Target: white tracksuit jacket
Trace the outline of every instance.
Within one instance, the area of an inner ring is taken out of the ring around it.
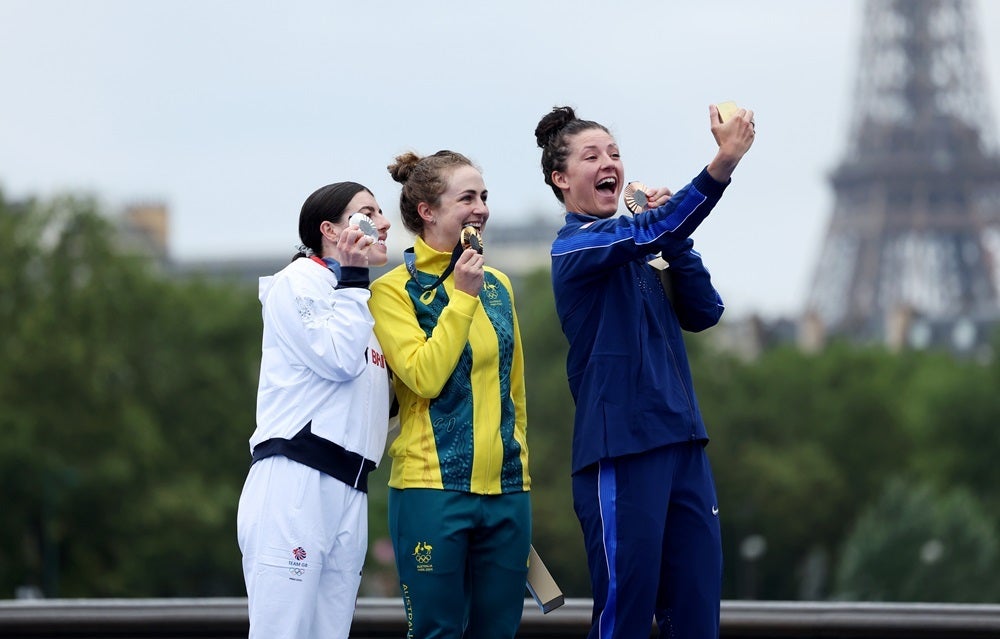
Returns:
[[[374,321],[366,303],[371,295],[367,288],[337,288],[337,275],[314,259],[298,258],[275,275],[260,278],[259,295],[263,308],[262,355],[257,404],[257,427],[250,440],[250,449],[269,438],[290,439],[311,421],[311,432],[378,463],[383,455],[386,439],[390,395],[387,371],[381,348],[372,330]]]

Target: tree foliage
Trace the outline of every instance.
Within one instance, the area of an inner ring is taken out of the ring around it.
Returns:
[[[7,202],[0,192],[0,481],[5,489],[0,518],[0,597],[12,597],[19,586],[34,586],[50,597],[243,595],[244,590],[235,532],[236,507],[247,469],[260,351],[260,310],[253,287],[168,277],[151,259],[124,250],[94,199],[68,196],[45,201]],[[724,597],[773,599],[874,598],[969,601],[1000,597],[994,590],[962,586],[1000,569],[992,538],[1000,523],[1000,440],[993,432],[1000,419],[1000,364],[957,360],[939,352],[896,352],[839,344],[814,355],[783,346],[748,362],[714,348],[713,333],[726,325],[687,338],[697,393],[712,439],[708,449],[719,495],[725,556]],[[514,284],[526,365],[534,544],[568,597],[590,596],[582,538],[571,503],[570,462],[573,410],[565,373],[567,345],[556,318],[548,272],[536,272]],[[385,552],[388,457],[370,479],[370,551],[361,594],[396,596],[392,555]],[[939,560],[928,563],[919,557],[929,539],[941,542]]]
[[[715,353],[696,364],[696,378],[713,441],[709,448],[714,465],[723,518],[727,565],[726,596],[777,599],[821,599],[835,595],[832,574],[842,569],[842,546],[859,520],[897,476],[913,476],[942,491],[960,487],[989,504],[998,497],[995,469],[985,461],[1000,452],[1000,441],[985,434],[985,422],[1000,409],[1000,400],[987,381],[990,373],[980,365],[959,361],[938,352],[892,354],[881,349],[852,347],[840,343],[815,356],[778,348],[747,364]],[[753,534],[767,539],[767,553],[752,561],[740,555],[739,544]],[[947,561],[939,569],[961,571],[958,563]],[[966,438],[954,438],[956,431],[971,431]],[[969,458],[983,461],[973,465],[963,463]]]
[[[0,479],[5,487],[4,525],[0,527],[0,582],[8,595],[18,586],[36,587],[49,596],[106,596],[234,593],[242,580],[232,526],[240,485],[233,480],[247,468],[246,438],[252,428],[255,384],[259,355],[259,309],[252,291],[194,281],[177,282],[158,275],[149,259],[121,252],[112,227],[92,199],[65,197],[0,212],[3,300],[0,304],[5,356],[0,362],[0,428],[5,435],[0,452]]]
[[[538,271],[525,278],[519,285],[516,301],[525,354],[525,376],[529,430],[529,462],[532,479],[533,542],[546,566],[555,573],[560,586],[572,596],[591,596],[582,534],[573,509],[570,475],[574,406],[567,381],[566,360],[568,345],[556,318],[555,304],[548,272]]]
[[[976,498],[964,489],[954,489],[942,495],[925,483],[912,485],[900,478],[888,483],[880,498],[863,512],[845,541],[842,557],[836,577],[836,597],[841,599],[879,601],[989,602],[1000,596],[1000,586],[997,581],[998,555],[997,529]]]

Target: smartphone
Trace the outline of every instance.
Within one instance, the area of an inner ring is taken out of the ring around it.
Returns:
[[[733,101],[725,101],[717,104],[717,106],[720,116],[722,122],[726,122],[734,117],[739,109],[738,105]]]

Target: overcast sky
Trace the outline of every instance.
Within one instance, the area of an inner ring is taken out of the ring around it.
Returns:
[[[398,188],[384,168],[396,154],[412,149],[424,155],[445,147],[463,152],[481,166],[490,195],[491,225],[538,215],[562,217],[561,208],[542,179],[533,131],[540,117],[555,105],[572,104],[581,117],[606,123],[621,145],[627,178],[679,189],[704,166],[716,151],[708,126],[708,103],[731,99],[756,111],[758,137],[718,208],[693,236],[732,314],[790,315],[801,310],[833,202],[826,177],[843,155],[851,111],[861,25],[862,0],[623,0],[599,3],[588,0],[385,0],[268,2],[261,0],[0,0],[0,187],[8,197],[76,192],[96,194],[113,213],[132,201],[163,200],[171,209],[170,252],[177,259],[290,254],[297,241],[297,215],[304,197],[322,184],[347,179],[368,184],[393,223],[391,246],[397,252],[412,242],[398,219]],[[994,123],[1000,97],[1000,2],[974,2]]]

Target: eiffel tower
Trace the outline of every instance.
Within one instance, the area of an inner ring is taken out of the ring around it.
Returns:
[[[835,203],[809,295],[800,340],[806,346],[817,347],[830,337],[914,347],[946,346],[951,350],[969,352],[986,344],[1000,317],[1000,166],[985,83],[982,76],[972,6],[965,0],[867,0],[864,10],[859,72],[849,141],[845,157],[831,175]]]

